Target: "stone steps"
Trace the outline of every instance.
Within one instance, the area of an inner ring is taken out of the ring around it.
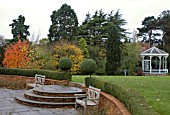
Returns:
[[[60,107],[69,108],[73,108],[75,105],[75,98],[74,94],[80,94],[85,93],[82,89],[75,87],[68,86],[56,85],[48,85],[44,86],[36,87],[35,88],[27,90],[23,93],[15,97],[16,101],[22,104],[33,106],[43,107],[52,108],[62,108]]]
[[[65,97],[67,96],[62,97],[50,96],[36,95],[38,94],[33,93],[33,89],[32,89],[25,91],[24,96],[25,98],[38,101],[47,102],[75,102],[75,97],[74,96],[72,97],[67,97],[69,96]]]
[[[17,96],[15,97],[16,101],[22,104],[26,105],[39,107],[52,108],[72,108],[76,105],[75,104],[74,102],[45,102],[33,100],[25,98],[23,95],[18,96],[20,95]]]

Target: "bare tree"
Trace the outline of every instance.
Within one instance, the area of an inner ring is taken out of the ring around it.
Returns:
[[[4,36],[0,35],[0,46],[2,46],[6,43],[5,40]]]
[[[38,44],[40,40],[41,32],[39,30],[37,35],[36,36],[34,31],[33,34],[31,36],[30,41],[34,44]]]

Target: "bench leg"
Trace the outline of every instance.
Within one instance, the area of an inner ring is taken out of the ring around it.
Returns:
[[[87,115],[87,106],[84,106],[84,115]]]
[[[75,102],[75,109],[77,109],[77,102]]]

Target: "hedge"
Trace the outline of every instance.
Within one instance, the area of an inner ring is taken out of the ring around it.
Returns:
[[[103,91],[109,94],[110,94],[118,99],[123,103],[125,104],[125,105],[132,115],[152,115],[156,114],[154,112],[145,101],[144,97],[140,95],[140,94],[129,88],[129,89],[126,88],[119,84],[116,84],[116,83],[112,81],[112,82],[101,80],[98,78],[93,78],[87,77],[86,79],[85,77],[85,82],[86,86],[90,86],[89,85],[99,88]]]
[[[45,75],[46,77],[46,78],[58,80],[67,80],[71,81],[72,80],[72,76],[70,72],[59,72],[57,71],[43,70],[27,69],[11,68],[6,68],[0,67],[0,74],[9,75],[17,75],[21,76],[34,77],[36,73],[37,74]]]

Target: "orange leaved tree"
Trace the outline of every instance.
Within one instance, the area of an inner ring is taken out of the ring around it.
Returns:
[[[28,41],[24,40],[26,41],[20,41],[20,39],[17,40],[19,41],[13,44],[11,44],[8,46],[7,47],[5,51],[4,56],[3,62],[2,62],[4,67],[11,68],[27,68],[27,65],[29,61],[28,52],[29,45]]]

